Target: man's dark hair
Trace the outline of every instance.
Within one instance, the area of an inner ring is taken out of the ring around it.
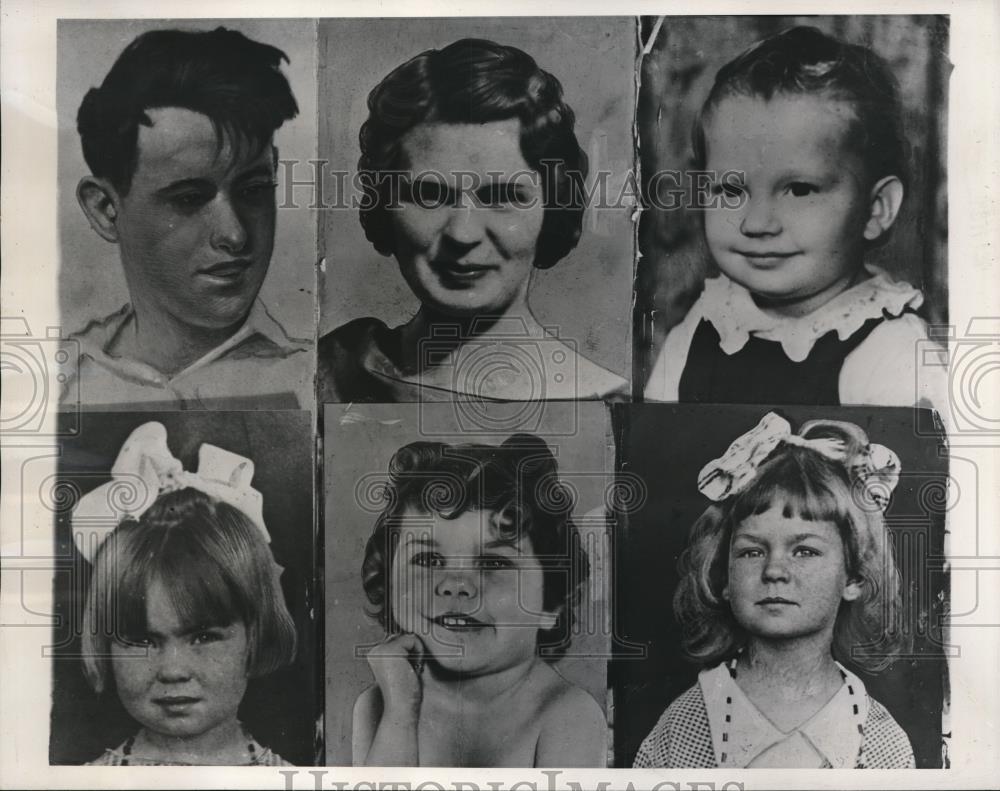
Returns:
[[[175,106],[203,114],[212,120],[220,146],[228,139],[240,155],[243,145],[258,151],[268,144],[277,128],[298,114],[298,105],[279,64],[289,58],[278,48],[252,40],[239,32],[220,27],[210,31],[155,30],[139,35],[120,55],[99,88],[89,89],[76,116],[85,160],[93,175],[108,180],[123,194],[129,190],[138,160],[137,143],[139,125],[152,125],[146,110]]]

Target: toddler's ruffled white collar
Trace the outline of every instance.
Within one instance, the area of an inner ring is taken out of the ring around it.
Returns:
[[[752,334],[767,340],[780,342],[785,353],[793,362],[801,362],[806,358],[819,338],[831,331],[836,331],[841,341],[849,338],[868,320],[885,316],[898,317],[908,308],[916,310],[924,301],[920,290],[903,281],[894,281],[882,270],[873,266],[865,266],[871,277],[835,297],[816,311],[806,316],[791,318],[772,317],[765,313],[755,304],[749,291],[724,275],[706,280],[704,290],[700,298],[702,316],[713,324],[720,336],[720,346],[725,353],[731,355],[743,348]]]

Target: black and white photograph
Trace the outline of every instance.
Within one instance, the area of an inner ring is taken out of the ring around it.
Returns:
[[[313,402],[316,217],[307,199],[295,206],[282,193],[283,161],[300,162],[315,158],[317,136],[315,20],[175,20],[60,20],[58,28],[59,213],[61,322],[71,363],[62,388],[62,407],[100,410],[213,409],[309,409]]]
[[[55,513],[56,557],[62,559],[52,590],[58,619],[53,635],[50,763],[107,766],[282,766],[315,764],[316,719],[323,709],[317,681],[315,613],[310,611],[315,566],[310,412],[185,412],[91,413],[82,436],[66,445],[59,472],[46,495]]]
[[[641,257],[636,280],[636,385],[649,401],[780,404],[859,404],[932,407],[946,412],[945,370],[921,369],[915,349],[928,343],[928,323],[943,323],[948,315],[946,134],[948,125],[949,22],[946,16],[781,16],[671,17],[642,20],[649,53],[643,61],[637,121],[646,206],[639,229]]]
[[[406,402],[482,398],[494,400],[619,399],[629,397],[635,193],[632,187],[636,41],[635,20],[627,17],[541,18],[323,20],[320,25],[321,95],[320,156],[330,169],[321,229],[324,258],[319,329],[318,382],[319,402]]]
[[[989,789],[1000,774],[1000,287],[1000,48],[1000,7],[995,0],[865,2],[674,0],[669,4],[529,3],[434,4],[426,0],[163,0],[142,4],[88,0],[2,0],[0,43],[2,282],[0,301],[0,788],[281,788],[285,791],[496,791],[868,788]]]
[[[544,767],[606,767],[609,749],[606,706],[610,627],[607,579],[609,516],[605,506],[613,479],[614,455],[607,409],[602,403],[550,403],[551,411],[578,410],[577,434],[546,434],[547,421],[529,431],[484,425],[477,431],[459,428],[452,403],[326,405],[324,413],[324,510],[326,570],[326,727],[328,764],[365,766]]]
[[[945,566],[945,516],[950,504],[948,466],[939,438],[914,436],[912,409],[859,407],[781,407],[644,404],[617,411],[626,469],[645,481],[649,499],[629,514],[616,544],[615,637],[645,649],[645,658],[614,663],[615,766],[675,768],[790,768],[891,769],[947,767],[949,746],[943,718],[949,699],[945,626],[949,589]]]

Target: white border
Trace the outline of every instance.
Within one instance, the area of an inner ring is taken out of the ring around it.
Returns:
[[[822,5],[812,0],[743,3],[732,0],[673,0],[669,2],[629,2],[611,9],[605,0],[555,0],[542,6],[521,0],[440,5],[414,1],[342,0],[334,5],[317,1],[177,0],[153,3],[4,0],[0,28],[0,73],[3,108],[2,165],[2,316],[24,316],[37,336],[59,323],[56,281],[59,252],[57,247],[55,72],[56,19],[107,17],[357,16],[591,14],[800,14],[943,13],[951,16],[951,57],[955,68],[950,88],[949,137],[950,320],[961,339],[972,317],[1000,317],[998,186],[1000,182],[1000,54],[1000,5],[988,0],[890,0]],[[184,769],[48,767],[47,762],[51,675],[40,650],[50,635],[49,629],[5,626],[0,633],[0,787],[53,788],[207,787],[216,788],[392,788],[392,783],[452,788],[457,780],[487,788],[565,788],[570,781],[585,789],[607,781],[607,787],[662,788],[740,788],[937,788],[994,787],[1000,774],[1000,696],[998,683],[1000,646],[1000,528],[996,447],[967,447],[954,445],[953,473],[964,495],[950,516],[954,611],[970,608],[978,595],[979,612],[964,617],[963,624],[995,624],[952,630],[962,656],[951,663],[951,770],[809,772],[573,770],[554,775],[537,770],[330,769],[325,775],[310,775],[305,767],[289,778],[272,769],[195,768]],[[50,514],[19,492],[19,454],[41,455],[54,442],[4,439],[3,489],[0,516],[0,544],[4,560],[0,624],[22,623],[25,608],[41,614],[51,610],[51,576],[42,564],[25,557],[51,553],[51,534],[42,526]],[[1000,404],[995,373],[980,394],[986,404]]]

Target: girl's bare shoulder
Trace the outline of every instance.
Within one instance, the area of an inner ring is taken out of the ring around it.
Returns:
[[[544,719],[552,717],[564,722],[575,720],[582,724],[599,722],[604,724],[605,718],[603,709],[595,698],[584,689],[569,681],[548,665],[540,665],[539,682],[533,691],[539,702],[537,715]]]
[[[539,727],[539,735],[536,747],[536,766],[588,767],[593,768],[606,766],[607,760],[607,722],[603,708],[586,690],[564,679],[553,668],[547,668],[551,676],[547,680],[545,694],[540,700],[535,720]]]

